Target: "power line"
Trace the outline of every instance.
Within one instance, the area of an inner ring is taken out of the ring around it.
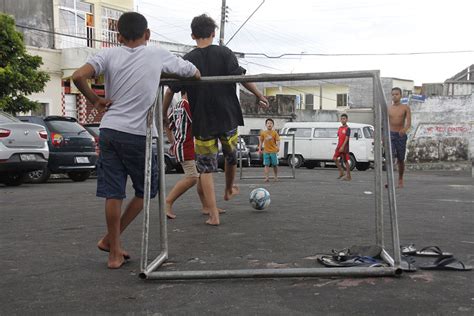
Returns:
[[[245,57],[253,58],[257,58],[259,56],[271,59],[277,59],[282,58],[286,56],[291,57],[309,57],[313,56],[320,57],[344,57],[371,56],[399,56],[422,55],[447,54],[451,54],[474,53],[474,50],[457,50],[453,51],[436,51],[414,52],[407,52],[401,53],[397,52],[389,53],[285,53],[278,55],[269,55],[265,53],[258,53],[254,52],[244,53]],[[22,25],[16,24],[17,27],[23,28],[46,33],[74,38],[101,43],[118,45],[118,43],[101,40],[68,34],[52,31],[40,29],[33,27]],[[155,32],[153,33],[160,34]]]
[[[265,53],[243,53],[247,56],[261,56],[272,59],[276,59],[281,58],[285,56],[304,57],[308,56],[329,57],[337,57],[360,56],[398,56],[421,55],[446,54],[470,53],[474,53],[474,50],[459,50],[457,51],[438,51],[416,52],[412,52],[400,53],[396,52],[392,53],[285,53],[278,55],[271,56]]]

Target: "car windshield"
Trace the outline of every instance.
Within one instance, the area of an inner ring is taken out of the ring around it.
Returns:
[[[48,120],[50,121],[46,121],[46,123],[49,129],[54,132],[61,133],[79,133],[85,130],[82,126],[75,122],[66,121],[58,120]]]
[[[0,123],[6,123],[17,122],[21,122],[18,119],[4,112],[0,112]]]

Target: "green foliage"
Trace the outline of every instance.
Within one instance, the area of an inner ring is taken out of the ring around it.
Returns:
[[[45,84],[50,78],[46,72],[38,70],[42,63],[42,58],[38,56],[33,56],[28,54],[25,47],[22,34],[15,29],[15,20],[10,16],[0,12],[0,110],[14,114],[21,112],[27,112],[37,108],[37,102],[29,100],[26,96],[43,91]]]

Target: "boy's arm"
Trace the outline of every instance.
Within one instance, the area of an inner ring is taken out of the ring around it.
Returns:
[[[404,127],[400,132],[404,133],[403,134],[402,136],[407,134],[411,127],[411,111],[409,106],[406,106],[406,114]]]
[[[91,88],[87,82],[87,79],[93,78],[95,74],[94,68],[89,64],[85,64],[74,72],[72,76],[72,80],[81,93],[85,96],[90,103],[94,105],[98,110],[103,111],[107,111],[111,105],[113,101],[98,96]]]
[[[259,100],[260,101],[259,104],[267,108],[269,107],[269,103],[265,96],[259,91],[255,84],[256,83],[247,82],[243,82],[242,85],[248,90],[254,94]]]
[[[169,142],[173,144],[175,140],[172,132],[170,128],[170,124],[168,116],[168,110],[172,100],[174,93],[170,88],[167,88],[163,100],[163,110],[162,108],[163,114],[163,126]]]
[[[175,74],[180,77],[189,78],[193,77],[194,79],[199,80],[201,77],[200,71],[190,62],[174,55],[166,50],[163,50],[163,67],[162,72],[169,74]]]
[[[261,152],[262,140],[262,134],[260,134],[259,137],[259,139],[258,152]]]
[[[174,92],[168,87],[166,91],[165,92],[163,99],[163,106],[162,110],[163,118],[163,125],[166,127],[168,127],[169,123],[168,114],[168,110],[174,95]]]

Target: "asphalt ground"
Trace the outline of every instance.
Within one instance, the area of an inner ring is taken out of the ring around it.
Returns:
[[[0,187],[1,250],[0,315],[49,314],[66,314],[241,315],[310,315],[319,314],[342,315],[417,315],[474,314],[474,272],[430,271],[420,270],[397,277],[331,278],[296,278],[164,281],[143,280],[138,277],[143,217],[138,218],[123,235],[123,246],[133,258],[119,270],[106,269],[107,255],[96,248],[96,242],[105,233],[104,200],[95,197],[95,179],[76,184],[66,179],[55,179],[43,185],[25,184],[19,187]],[[206,226],[194,188],[175,203],[176,220],[168,221],[169,259],[159,271],[315,267],[322,267],[315,259],[316,255],[356,245],[366,245],[375,243],[374,188],[374,171],[355,171],[351,183],[337,180],[337,169],[297,169],[296,178],[267,183],[262,180],[238,180],[242,193],[230,202],[223,202],[224,173],[215,174],[218,205],[228,210],[222,217],[220,227]],[[401,244],[414,243],[417,248],[434,245],[452,253],[466,264],[474,266],[474,188],[471,174],[447,171],[431,172],[409,171],[406,175],[406,187],[397,191],[399,229]],[[248,201],[249,192],[255,187],[265,187],[270,191],[272,202],[267,210],[259,212],[252,209]],[[157,200],[152,205],[150,244],[150,257],[159,253],[159,233],[157,215]],[[389,215],[385,214],[387,251],[391,251]],[[182,175],[169,173],[166,177],[168,191]],[[244,176],[261,175],[262,168],[244,168]],[[428,263],[434,259],[416,258],[416,265]],[[288,167],[281,167],[281,174],[290,175]],[[128,195],[134,194],[130,185]]]

